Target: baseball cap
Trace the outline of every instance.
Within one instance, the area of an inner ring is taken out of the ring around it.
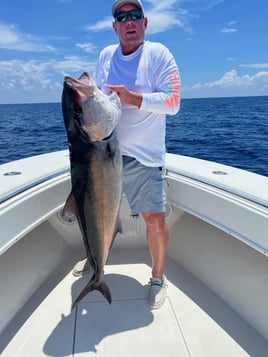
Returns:
[[[113,5],[112,8],[112,15],[115,16],[117,9],[121,6],[125,4],[132,4],[136,5],[144,14],[143,6],[140,0],[115,0]]]

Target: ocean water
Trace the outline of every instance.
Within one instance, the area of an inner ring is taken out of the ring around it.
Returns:
[[[228,98],[182,99],[180,112],[176,115],[167,117],[167,151],[173,153],[214,161],[268,176],[268,96],[263,97],[250,97]],[[47,103],[45,104],[30,104],[0,105],[0,164],[34,155],[68,148],[60,103]]]
[[[178,153],[182,155],[191,156],[221,163],[240,168],[263,175],[268,176],[268,96],[263,97],[247,97],[225,98],[195,99],[188,99],[182,100],[181,106],[181,110],[177,118],[171,117],[169,120],[167,130],[167,151],[174,153]]]

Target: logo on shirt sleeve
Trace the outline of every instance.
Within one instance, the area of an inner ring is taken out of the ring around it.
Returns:
[[[170,92],[167,97],[166,100],[166,106],[170,108],[173,108],[179,105],[180,89],[180,80],[179,76],[178,71],[174,70],[169,74],[170,88]]]

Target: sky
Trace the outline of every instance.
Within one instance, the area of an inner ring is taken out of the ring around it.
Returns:
[[[149,23],[146,33],[146,40],[160,42],[168,47],[173,54],[180,70],[182,98],[224,97],[243,96],[268,95],[268,47],[267,43],[268,25],[268,13],[267,0],[146,0],[143,4]],[[60,102],[64,75],[68,74],[77,77],[84,71],[93,73],[99,53],[104,46],[118,42],[118,38],[112,27],[111,7],[114,0],[1,0],[0,5],[0,104]]]

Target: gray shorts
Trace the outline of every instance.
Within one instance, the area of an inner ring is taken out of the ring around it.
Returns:
[[[125,193],[133,215],[143,212],[164,212],[166,208],[166,176],[162,167],[149,167],[140,163],[134,158],[126,156],[123,156],[123,166],[124,168],[123,172],[124,176],[123,185],[123,192]]]

